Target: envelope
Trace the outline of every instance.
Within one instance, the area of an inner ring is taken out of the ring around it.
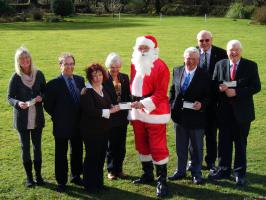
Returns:
[[[119,106],[121,110],[126,110],[131,109],[131,102],[122,102],[118,104],[120,105]]]
[[[235,81],[223,81],[223,85],[224,84],[228,87],[236,87],[237,86],[237,82]]]
[[[35,105],[36,102],[35,99],[33,99],[31,100],[26,102],[28,107]]]
[[[183,104],[183,108],[192,109],[194,110],[194,102],[184,101]]]

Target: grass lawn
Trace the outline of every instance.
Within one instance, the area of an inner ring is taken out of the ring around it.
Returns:
[[[61,52],[70,51],[76,56],[76,74],[84,76],[84,69],[87,64],[94,62],[104,63],[106,55],[112,51],[118,52],[123,60],[123,72],[129,73],[130,60],[134,43],[137,36],[152,34],[157,37],[161,56],[172,70],[173,66],[182,64],[182,55],[185,48],[196,45],[196,34],[202,29],[210,30],[214,36],[214,44],[225,48],[227,41],[231,39],[238,39],[242,42],[244,49],[244,56],[258,63],[262,87],[262,91],[254,97],[256,108],[256,121],[253,122],[248,140],[248,171],[247,175],[248,183],[246,187],[236,188],[232,181],[210,181],[206,180],[206,184],[199,186],[193,185],[189,178],[181,181],[169,182],[170,195],[168,199],[249,199],[266,197],[266,158],[265,154],[266,148],[265,142],[266,118],[266,97],[265,87],[266,75],[262,72],[266,71],[266,39],[266,26],[253,25],[247,20],[240,20],[234,21],[230,19],[218,18],[209,18],[206,23],[203,17],[165,17],[160,21],[158,17],[122,16],[121,21],[107,17],[78,16],[73,18],[67,18],[68,22],[56,23],[46,23],[36,22],[0,24],[0,59],[1,63],[0,86],[0,199],[116,199],[156,199],[155,190],[155,184],[151,186],[135,186],[130,182],[135,178],[141,175],[141,167],[134,146],[133,132],[129,125],[127,136],[127,153],[125,161],[124,170],[129,175],[129,179],[113,181],[105,180],[105,184],[111,188],[110,192],[96,195],[90,195],[83,192],[82,188],[69,184],[67,193],[60,194],[55,191],[56,185],[54,174],[54,142],[51,130],[51,120],[46,114],[46,125],[44,129],[42,146],[43,154],[43,176],[48,183],[43,187],[37,187],[33,189],[24,189],[25,175],[20,156],[20,148],[17,133],[12,127],[12,108],[7,104],[6,93],[9,79],[14,71],[14,55],[16,48],[23,44],[28,47],[32,54],[34,63],[43,71],[48,81],[59,74],[57,58]],[[170,158],[168,173],[172,174],[175,169],[176,157],[175,153],[174,134],[172,123],[168,124],[168,145],[170,152]],[[203,171],[204,178],[208,175],[208,171]]]

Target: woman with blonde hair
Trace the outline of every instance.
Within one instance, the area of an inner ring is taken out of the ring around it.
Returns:
[[[43,185],[44,183],[41,173],[42,158],[41,145],[42,130],[44,126],[45,121],[44,117],[42,101],[46,83],[45,78],[43,74],[40,70],[36,69],[32,62],[32,58],[30,53],[28,49],[24,47],[21,47],[16,50],[15,57],[15,73],[13,74],[9,83],[8,94],[8,101],[11,106],[13,106],[14,116],[14,127],[18,132],[20,142],[21,146],[21,155],[24,167],[26,172],[27,178],[26,183],[26,187],[31,187],[35,185],[35,181],[33,180],[32,169],[32,161],[30,153],[30,141],[32,141],[34,158],[34,167],[36,174],[36,181],[37,185]]]

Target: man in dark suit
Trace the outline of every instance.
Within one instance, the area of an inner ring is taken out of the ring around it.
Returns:
[[[221,60],[216,64],[213,76],[213,79],[216,83],[217,92],[219,93],[218,106],[218,116],[220,133],[219,136],[219,162],[219,167],[216,173],[210,174],[209,178],[216,179],[229,178],[231,173],[231,169],[233,146],[234,141],[235,149],[234,172],[236,184],[241,186],[245,184],[246,167],[246,151],[247,139],[249,132],[251,122],[255,119],[254,105],[253,100],[253,95],[257,93],[261,90],[261,86],[256,63],[247,59],[241,58],[242,46],[239,40],[230,40],[227,45],[227,49],[228,59]]]
[[[205,129],[206,151],[205,161],[207,165],[207,169],[214,170],[215,168],[215,163],[217,156],[217,118],[216,114],[217,108],[217,98],[215,95],[216,93],[212,90],[208,105],[206,109],[207,117],[207,121]],[[200,61],[199,66],[207,71],[211,79],[212,79],[214,68],[216,63],[221,60],[227,58],[226,51],[223,49],[212,45],[212,33],[206,30],[201,30],[197,35],[198,47],[200,51]]]
[[[47,83],[46,96],[45,95],[44,108],[51,117],[53,124],[53,131],[55,142],[55,174],[58,185],[57,189],[61,192],[65,190],[65,186],[67,182],[68,166],[67,155],[69,141],[70,143],[70,152],[71,178],[72,176],[71,182],[75,184],[82,185],[82,181],[80,177],[82,170],[82,158],[83,148],[79,128],[80,92],[83,87],[85,87],[84,79],[81,77],[73,74],[75,62],[74,56],[69,53],[64,53],[59,58],[59,63],[61,71],[61,75]]]
[[[173,73],[173,83],[170,90],[171,117],[174,122],[176,137],[176,149],[178,160],[176,170],[172,177],[168,177],[169,180],[176,180],[184,178],[186,175],[186,166],[188,155],[188,146],[190,140],[191,149],[190,154],[192,161],[191,171],[193,184],[199,184],[203,183],[201,171],[203,155],[203,139],[204,129],[206,122],[206,114],[205,110],[207,105],[208,98],[210,91],[210,80],[206,71],[197,66],[199,62],[199,51],[194,47],[190,47],[184,51],[184,59],[185,65],[180,67],[174,68]]]

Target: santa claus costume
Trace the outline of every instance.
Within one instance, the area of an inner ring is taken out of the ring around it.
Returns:
[[[149,35],[137,38],[132,57],[131,74],[131,91],[133,98],[133,104],[137,102],[141,104],[141,108],[135,108],[133,107],[129,115],[132,121],[135,137],[136,150],[138,151],[144,173],[140,178],[134,181],[134,183],[148,183],[154,180],[153,169],[153,163],[155,166],[158,179],[157,190],[157,196],[163,197],[167,195],[168,191],[166,183],[167,171],[167,167],[166,165],[168,161],[169,153],[167,146],[166,133],[166,125],[170,118],[169,100],[167,95],[170,73],[167,66],[159,57],[159,48],[155,37]],[[139,47],[148,49],[144,51]]]

